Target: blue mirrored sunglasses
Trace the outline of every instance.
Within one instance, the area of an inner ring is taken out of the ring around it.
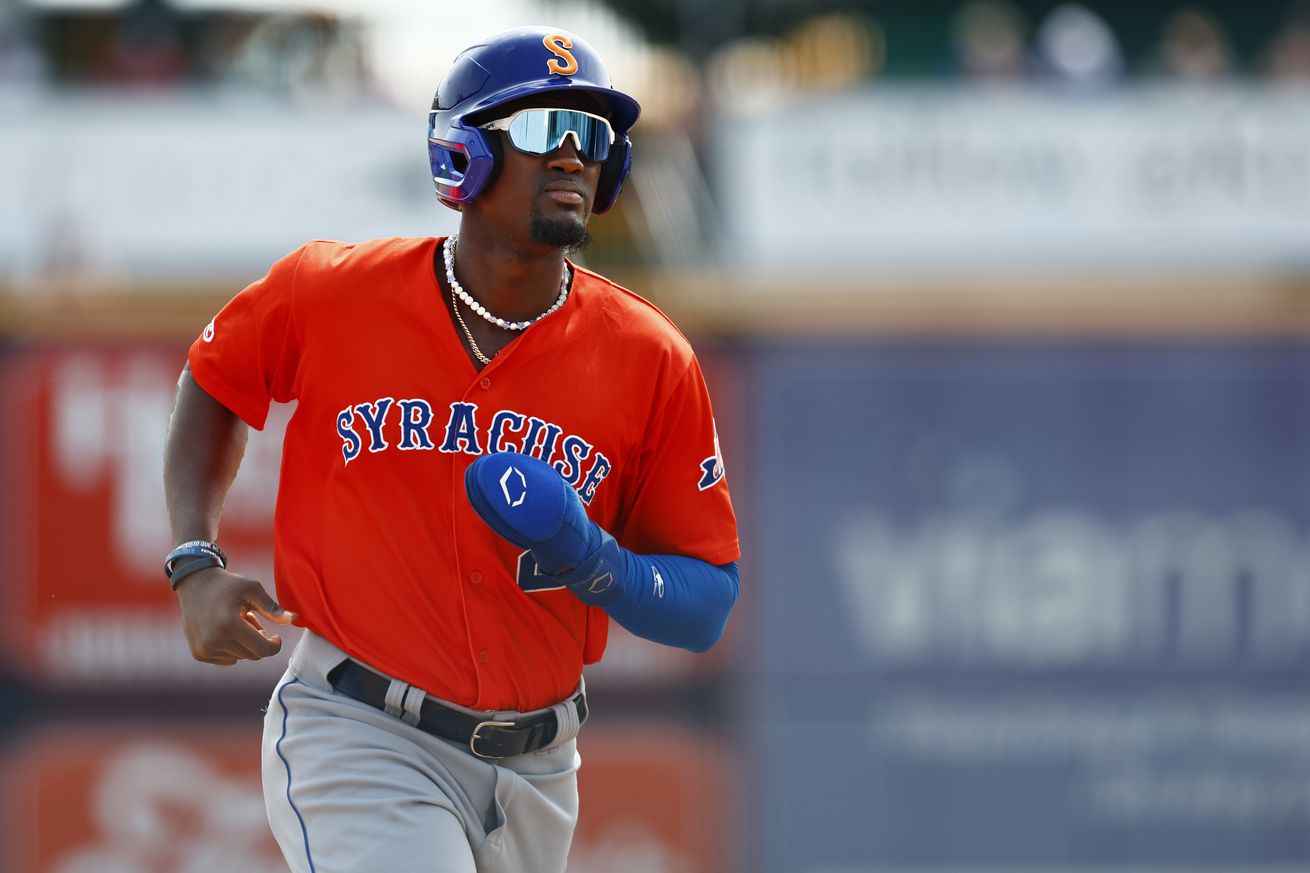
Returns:
[[[481,126],[485,130],[506,130],[511,143],[518,151],[534,155],[545,155],[560,147],[569,133],[574,134],[578,152],[590,161],[605,161],[616,137],[608,119],[579,110],[559,108],[530,108],[521,110],[507,117]]]

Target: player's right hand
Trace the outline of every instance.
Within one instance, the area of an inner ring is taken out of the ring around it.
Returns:
[[[180,603],[184,630],[193,656],[197,661],[228,666],[233,665],[239,660],[258,660],[278,653],[282,645],[281,635],[267,635],[255,614],[277,624],[290,624],[297,618],[274,601],[259,582],[230,572],[219,566],[195,572],[179,582],[176,592]]]

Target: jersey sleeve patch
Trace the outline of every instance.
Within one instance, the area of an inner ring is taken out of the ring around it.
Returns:
[[[699,469],[700,476],[697,489],[704,491],[712,487],[724,478],[725,472],[717,429],[715,425],[714,434],[714,454],[700,462]]]

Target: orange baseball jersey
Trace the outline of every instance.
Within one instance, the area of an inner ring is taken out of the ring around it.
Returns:
[[[317,240],[288,255],[224,307],[189,350],[190,371],[199,386],[255,428],[263,427],[271,400],[297,403],[285,437],[275,522],[275,579],[279,599],[300,621],[363,662],[447,700],[475,708],[531,710],[556,703],[575,690],[583,664],[598,661],[605,647],[609,616],[563,590],[525,594],[515,582],[521,550],[494,534],[467,503],[463,482],[466,467],[482,453],[519,450],[550,462],[579,493],[591,518],[636,553],[688,555],[719,565],[739,559],[737,532],[703,375],[688,342],[654,305],[586,270],[576,268],[566,305],[517,336],[479,373],[470,361],[446,309],[433,267],[439,239],[384,239],[353,245]]]

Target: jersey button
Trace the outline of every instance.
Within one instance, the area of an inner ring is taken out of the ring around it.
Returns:
[[[487,377],[482,377],[479,381],[480,387],[484,390],[490,389],[491,385],[491,380]]]
[[[470,574],[469,579],[472,584],[480,584],[483,580],[483,574],[479,571],[474,570]]]
[[[479,662],[485,664],[489,661],[490,657],[490,653],[486,650],[480,650],[478,654],[478,658]]]

